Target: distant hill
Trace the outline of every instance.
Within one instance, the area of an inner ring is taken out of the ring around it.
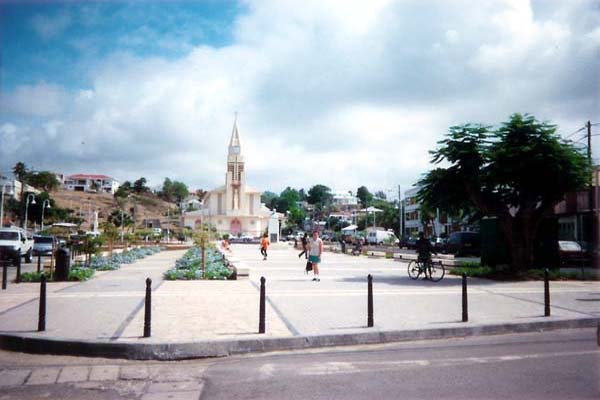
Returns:
[[[81,226],[81,230],[90,230],[94,218],[93,211],[97,210],[99,214],[99,224],[106,221],[108,216],[115,210],[119,209],[119,204],[113,195],[105,193],[94,193],[70,191],[61,189],[49,193],[60,208],[68,208],[74,210],[74,215],[80,215],[84,220]],[[143,194],[133,194],[128,198],[123,200],[123,210],[134,218],[137,227],[143,227],[143,221],[150,219],[157,219],[166,224],[167,218],[167,210],[170,209],[172,214],[178,208],[176,204],[167,202],[161,199],[152,193],[145,193]]]

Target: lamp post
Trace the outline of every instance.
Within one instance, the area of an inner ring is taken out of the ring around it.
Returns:
[[[34,205],[36,204],[35,200],[35,196],[33,193],[29,193],[27,196],[26,201],[25,216],[23,229],[24,227],[25,231],[27,229],[28,215],[28,207],[30,203],[30,198],[32,199],[31,204]]]
[[[4,219],[3,212],[4,204],[3,206],[4,201],[5,187],[9,185],[5,183],[3,184],[2,185],[1,195],[0,210],[0,228],[1,226],[2,228]]]
[[[42,209],[41,226],[41,230],[43,233],[44,229],[44,212],[46,208],[50,209],[51,208],[50,204],[49,199],[47,199],[43,201],[42,205]]]

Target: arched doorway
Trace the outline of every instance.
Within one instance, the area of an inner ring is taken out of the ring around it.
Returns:
[[[200,229],[202,225],[202,221],[201,218],[197,218],[194,222],[194,225],[195,229]]]
[[[230,233],[232,236],[236,236],[240,234],[241,232],[241,223],[238,219],[234,219],[231,221],[230,228]]]

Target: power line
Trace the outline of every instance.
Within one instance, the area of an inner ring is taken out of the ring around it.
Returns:
[[[568,139],[577,133],[578,133],[586,129],[587,127],[588,126],[584,126],[582,127],[568,135],[564,138],[565,140]]]

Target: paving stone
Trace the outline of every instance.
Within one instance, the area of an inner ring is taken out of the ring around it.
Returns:
[[[153,365],[148,367],[151,378],[153,382],[170,382],[193,381],[199,380],[203,375],[203,374],[210,364],[206,363],[205,365],[194,365],[193,367],[189,365],[177,365],[173,364],[163,365]]]
[[[89,379],[91,381],[114,381],[118,380],[119,376],[119,366],[109,366],[111,365],[105,366],[102,365],[98,366],[92,366]]]
[[[125,366],[121,367],[120,379],[125,380],[144,380],[148,378],[149,374],[148,370],[146,366],[137,365],[135,366]]]
[[[147,391],[149,393],[179,392],[182,391],[197,391],[202,389],[202,382],[196,381],[184,381],[182,382],[167,382],[151,383]]]
[[[54,384],[56,381],[60,372],[60,367],[49,367],[47,368],[41,368],[33,370],[30,376],[27,381],[27,385],[35,385]]]
[[[29,370],[18,369],[20,370],[6,370],[0,371],[0,387],[5,386],[11,386],[22,385],[30,374],[32,372]]]
[[[68,366],[63,368],[58,378],[57,383],[82,382],[87,381],[89,374],[89,368],[85,366]]]
[[[176,392],[152,393],[148,393],[142,396],[141,400],[199,400],[201,393],[201,391],[183,391],[181,392]]]

